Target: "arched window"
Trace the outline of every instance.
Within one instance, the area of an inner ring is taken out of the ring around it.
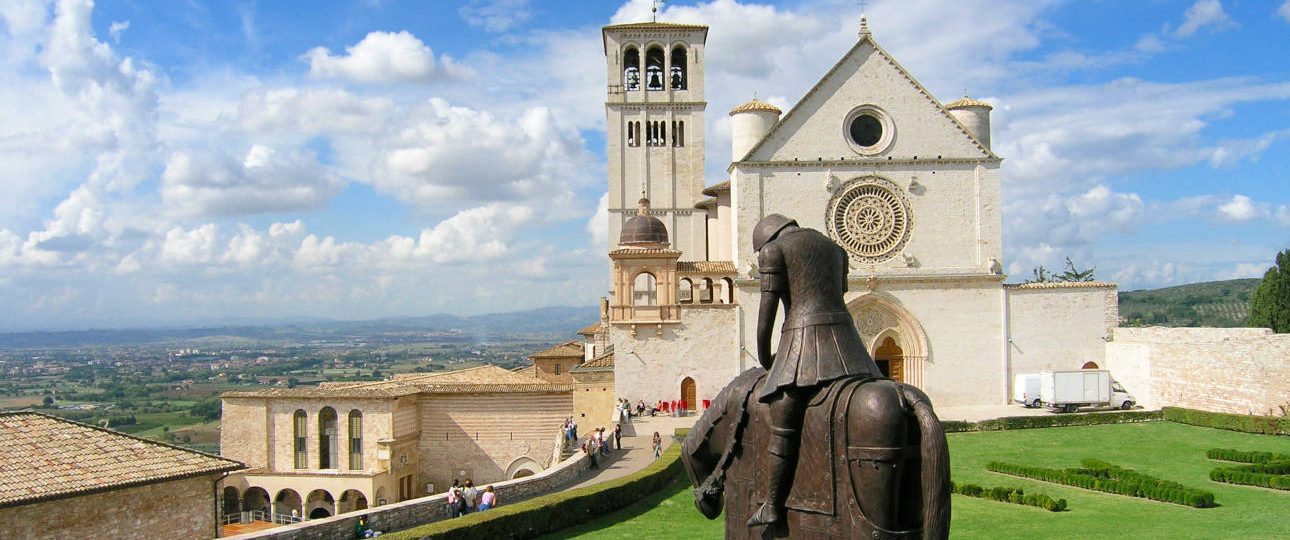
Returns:
[[[684,47],[678,45],[671,51],[670,84],[670,88],[674,90],[685,90],[687,87],[687,54]]]
[[[319,414],[319,469],[333,469],[339,467],[337,456],[338,451],[337,414],[331,407],[324,407]]]
[[[693,284],[691,280],[687,278],[683,278],[679,280],[678,291],[678,302],[684,304],[690,304],[693,300]]]
[[[713,302],[713,281],[709,278],[704,278],[698,283],[699,287],[699,302],[705,304],[709,304]]]
[[[627,144],[629,147],[633,147],[637,145],[638,136],[635,131],[635,122],[627,122]]]
[[[733,304],[734,302],[733,280],[727,277],[722,279],[723,287],[723,302],[729,304]]]
[[[363,470],[362,437],[362,413],[356,409],[350,412],[348,416],[349,456],[349,470]]]
[[[684,121],[678,121],[674,127],[673,138],[673,146],[681,147],[685,146],[684,133]]]
[[[303,410],[297,410],[294,414],[293,420],[294,444],[294,468],[299,469],[303,469],[307,468],[307,413]]]
[[[631,123],[634,127],[633,133],[635,137],[633,146],[638,146],[641,144],[642,136],[642,129],[641,122],[637,121]]]
[[[667,137],[666,120],[657,122],[659,132],[656,141],[656,145],[661,146],[666,146]]]
[[[657,90],[664,90],[664,53],[662,48],[656,46],[648,49],[646,53],[645,64],[646,79],[645,84],[646,90],[654,91]]]
[[[640,90],[640,58],[639,51],[634,47],[629,47],[624,53],[624,84],[627,90]]]
[[[633,305],[638,306],[652,306],[657,305],[657,281],[654,275],[648,272],[642,272],[635,277],[633,287]]]

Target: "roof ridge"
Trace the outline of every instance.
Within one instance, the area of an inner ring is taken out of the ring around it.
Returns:
[[[85,423],[78,421],[28,409],[29,410],[10,411],[14,414],[30,414],[61,422],[68,423],[106,433],[110,435],[121,436],[131,439],[172,449],[195,454],[235,464],[241,468],[245,468],[245,464],[240,462],[209,453],[164,442],[145,438]]]
[[[901,76],[913,85],[916,90],[926,98],[949,120],[980,150],[989,158],[998,159],[991,149],[986,147],[919,82],[893,57],[880,46],[869,32],[860,35],[860,39],[836,61],[834,65],[771,127],[762,138],[747,151],[737,162],[742,162],[762,148],[768,140],[784,126],[787,120],[793,117],[806,100],[818,92],[825,82],[841,69],[844,62],[854,54],[863,45],[867,43],[899,72]]]

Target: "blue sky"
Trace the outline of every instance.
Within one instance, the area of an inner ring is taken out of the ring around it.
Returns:
[[[605,192],[602,25],[647,19],[651,2],[567,2],[516,0],[336,2],[186,2],[22,0],[0,4],[0,187],[0,330],[192,323],[304,316],[347,318],[500,311],[550,305],[592,305],[607,287],[602,197]],[[992,1],[874,0],[866,10],[876,39],[943,102],[968,92],[994,104],[993,147],[1004,159],[1005,269],[1018,280],[1039,264],[1059,268],[1067,255],[1127,290],[1261,274],[1290,236],[1290,0]],[[726,110],[756,94],[787,109],[853,44],[860,8],[850,1],[745,2],[715,0],[665,2],[660,20],[711,24],[707,53],[709,184],[723,179],[730,134]]]

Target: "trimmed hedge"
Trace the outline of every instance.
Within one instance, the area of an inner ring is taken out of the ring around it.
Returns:
[[[1252,464],[1234,467],[1222,467],[1213,469],[1210,473],[1211,480],[1228,483],[1255,486],[1283,490],[1290,490],[1290,460],[1284,460]]]
[[[499,538],[524,539],[558,531],[634,504],[647,494],[654,493],[684,475],[680,458],[680,443],[674,443],[656,460],[640,471],[624,477],[567,491],[549,494],[513,504],[504,504],[494,509],[382,535],[383,539],[402,540],[443,539],[477,540],[491,540]]]
[[[1087,459],[1082,461],[1083,468],[1053,469],[1000,462],[989,462],[986,468],[991,471],[1114,494],[1144,498],[1198,508],[1207,508],[1215,506],[1213,492],[1187,487],[1175,482],[1164,480],[1113,465],[1099,460]]]
[[[1067,501],[1063,499],[1054,500],[1046,494],[1034,494],[1026,495],[1022,488],[997,486],[988,488],[972,484],[959,484],[951,481],[952,492],[961,495],[995,501],[1032,506],[1055,512],[1065,511],[1067,507]]]
[[[1290,435],[1290,417],[1285,416],[1279,417],[1232,414],[1203,411],[1173,407],[1163,407],[1164,420],[1198,426],[1257,434],[1280,435]]]
[[[1213,448],[1206,451],[1206,455],[1209,459],[1233,462],[1248,463],[1266,463],[1274,461],[1290,461],[1290,455],[1277,454],[1269,452],[1253,451],[1243,451],[1232,449]]]
[[[1121,412],[1109,412],[1055,415],[1006,417],[975,422],[955,421],[941,421],[942,427],[947,433],[977,431],[999,431],[1056,427],[1149,422],[1163,420],[1165,416],[1159,411],[1125,411]]]

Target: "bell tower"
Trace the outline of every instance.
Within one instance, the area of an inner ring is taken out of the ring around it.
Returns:
[[[651,201],[650,215],[661,220],[684,260],[707,260],[706,211],[694,205],[704,198],[704,115],[705,109],[703,65],[708,26],[655,22],[608,25],[602,31],[607,70],[607,97],[606,101],[608,181],[608,239],[619,239],[625,222],[638,213],[637,201],[644,197]]]

